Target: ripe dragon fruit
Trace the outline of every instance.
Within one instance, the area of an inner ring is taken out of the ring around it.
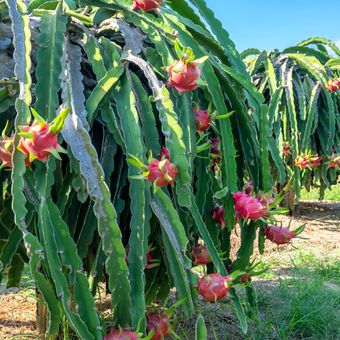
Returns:
[[[161,340],[166,336],[168,335],[169,331],[169,316],[165,313],[153,312],[151,312],[147,314],[147,333],[150,333],[152,329],[153,331],[154,329],[154,333],[151,339],[154,340]]]
[[[200,109],[196,107],[197,108],[193,108],[194,113],[194,117],[196,128],[196,129],[198,132],[202,132],[206,131],[209,127],[211,123],[211,118],[208,112],[208,110],[200,110]]]
[[[289,155],[291,151],[291,147],[290,147],[288,142],[284,142],[283,145],[283,147],[282,154],[286,156],[287,155]]]
[[[179,173],[179,169],[172,163],[170,161],[167,157],[171,157],[167,149],[163,148],[161,152],[161,160],[154,159],[152,156],[152,153],[150,153],[148,161],[149,165],[145,165],[139,158],[135,156],[130,154],[127,158],[128,163],[142,171],[142,175],[137,178],[143,178],[154,184],[155,188],[174,184],[175,178],[178,173]]]
[[[0,140],[0,168],[12,168],[13,166],[12,161],[13,147],[14,141],[13,137],[7,137],[5,133],[7,126],[6,126],[2,134],[2,140]],[[29,167],[31,163],[30,162],[28,158],[29,157],[26,157],[25,162],[26,167]]]
[[[213,274],[208,274],[202,277],[199,281],[198,289],[201,296],[206,300],[210,302],[215,302],[227,296],[228,292],[228,283],[232,280],[227,276],[223,276],[217,272]]]
[[[293,238],[297,235],[296,234],[295,232],[290,230],[289,227],[283,227],[275,225],[271,226],[268,226],[268,227],[264,229],[264,233],[267,239],[271,240],[270,241],[279,245],[286,244],[288,244],[291,240]]]
[[[316,153],[313,153],[310,157],[309,164],[310,166],[315,168],[319,166],[323,162],[323,158]]]
[[[138,338],[138,334],[134,332],[130,329],[128,328],[120,329],[116,329],[112,328],[110,332],[111,333],[109,333],[103,337],[103,340],[137,340]]]
[[[327,82],[327,89],[331,92],[335,92],[340,90],[340,78],[336,79],[332,79]]]
[[[161,148],[160,157],[161,160],[166,159],[170,160],[170,153],[168,149],[164,146]]]
[[[247,194],[251,194],[254,189],[254,186],[252,181],[247,181],[246,186],[245,184],[244,192]]]
[[[245,194],[244,192],[237,192],[233,194],[235,206],[235,214],[237,218],[244,219],[258,219],[267,215],[268,214],[267,209],[260,201],[249,194]]]
[[[174,88],[181,93],[182,93],[194,90],[198,87],[197,81],[201,75],[201,70],[199,64],[192,62],[187,62],[181,59],[182,60],[177,60],[174,64],[167,69],[169,74],[168,86]]]
[[[309,164],[308,155],[304,154],[300,154],[302,155],[297,156],[295,160],[295,165],[300,168],[300,170],[306,169],[307,168]]]
[[[163,1],[164,0],[134,0],[133,7],[134,10],[139,9],[140,9],[144,12],[147,12],[156,10]]]
[[[269,207],[267,206],[273,205],[275,199],[274,195],[269,193],[264,193],[266,194],[258,194],[254,197],[265,207]]]
[[[193,261],[196,265],[203,265],[207,264],[211,262],[211,259],[210,254],[206,246],[202,244],[196,244],[198,245],[193,245],[191,253]]]
[[[215,207],[212,212],[212,219],[223,228],[225,227],[225,217],[224,219],[225,212],[224,208],[221,206],[217,207]]]
[[[333,156],[329,156],[328,159],[329,163],[328,166],[329,169],[333,169],[340,168],[340,156],[335,155]]]
[[[30,163],[36,159],[45,162],[51,154],[60,159],[59,152],[66,152],[58,143],[58,135],[63,127],[65,119],[69,111],[68,109],[63,110],[53,121],[51,124],[47,123],[35,110],[31,109],[35,119],[32,125],[22,127],[19,133],[21,138],[18,149],[28,156]]]
[[[0,140],[0,167],[3,168],[12,168],[13,166],[12,161],[13,143],[13,139],[9,137],[7,137],[3,132],[2,136],[3,140]]]
[[[169,183],[171,186],[174,182],[176,176],[179,172],[179,171],[168,159],[164,159],[161,161],[157,160],[151,161],[153,162],[148,165],[148,171],[144,173],[144,175],[149,182],[154,183],[158,187],[162,187],[168,185]]]
[[[209,141],[211,141],[211,145],[212,145],[210,150],[211,162],[216,165],[217,164],[221,161],[221,157],[222,153],[220,149],[220,141],[218,137],[214,137]]]
[[[306,154],[301,154],[295,158],[295,165],[300,168],[300,170],[313,167],[314,168],[318,167],[323,161],[323,158],[321,157],[316,153],[304,153]]]
[[[167,84],[168,86],[176,89],[180,93],[191,91],[196,89],[199,85],[197,83],[201,75],[201,71],[200,64],[204,62],[208,57],[204,57],[195,60],[195,57],[192,50],[190,48],[186,48],[180,45],[179,41],[177,40],[175,45],[175,49],[179,59],[175,61],[173,65],[169,66],[167,69],[169,76]]]

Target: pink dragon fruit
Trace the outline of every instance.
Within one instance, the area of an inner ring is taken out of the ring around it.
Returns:
[[[310,154],[312,153],[309,153],[305,154],[301,154],[295,158],[295,165],[300,168],[300,170],[313,167],[314,168],[318,167],[322,162],[323,160],[322,156],[321,158],[317,153]]]
[[[223,276],[218,273],[208,274],[202,277],[199,281],[198,289],[201,296],[206,300],[210,302],[215,302],[227,296],[228,292],[228,283],[232,280],[227,276]]]
[[[329,163],[328,168],[333,169],[340,168],[340,156],[335,155],[333,156],[329,156],[328,159]]]
[[[291,240],[293,238],[297,235],[296,234],[295,232],[290,230],[289,227],[283,227],[275,225],[271,226],[268,226],[268,227],[264,229],[264,233],[267,239],[271,240],[270,241],[279,245],[288,244]]]
[[[335,92],[340,90],[340,78],[336,79],[330,79],[327,83],[327,89],[331,92]]]
[[[3,134],[2,136],[3,138],[0,142],[0,167],[3,168],[12,168],[13,166],[12,161],[13,143],[13,139],[9,137],[8,137]]]
[[[63,148],[58,143],[58,135],[63,127],[65,119],[69,111],[68,109],[63,110],[53,121],[51,124],[47,123],[35,110],[31,109],[35,119],[32,125],[28,126],[24,126],[19,134],[21,138],[18,149],[28,156],[29,161],[31,162],[37,159],[41,161],[46,161],[52,153],[56,158],[60,158],[59,152],[65,152]]]
[[[5,128],[2,134],[2,140],[0,140],[0,168],[12,168],[13,166],[12,161],[13,147],[14,141],[13,137],[10,137],[6,136],[5,132],[6,128]],[[28,158],[29,157],[26,157],[25,162],[26,167],[29,167],[31,164]]]
[[[283,148],[282,153],[284,155],[289,155],[291,151],[291,148],[288,142],[284,142],[283,144]]]
[[[196,265],[203,265],[207,264],[211,262],[211,259],[210,254],[206,246],[202,244],[196,244],[198,245],[193,245],[191,253],[193,261]]]
[[[211,118],[208,112],[208,110],[200,110],[200,109],[196,107],[197,108],[193,108],[194,112],[194,117],[196,128],[196,129],[198,132],[202,132],[206,131],[209,127],[211,123]]]
[[[221,206],[217,207],[215,207],[212,212],[212,219],[223,228],[225,227],[225,217],[224,219],[225,212],[224,208]]]
[[[153,312],[151,312],[147,314],[147,333],[150,333],[152,329],[153,331],[154,329],[154,333],[151,339],[152,340],[160,340],[164,339],[164,337],[168,335],[170,329],[169,326],[169,316],[165,313]]]
[[[168,149],[164,146],[161,148],[160,157],[161,160],[166,159],[170,160],[170,153]]]
[[[109,333],[103,337],[103,340],[137,340],[138,338],[138,334],[134,332],[130,329],[129,328],[119,329],[112,328],[110,332],[111,333]]]
[[[151,163],[148,166],[148,170],[144,175],[150,183],[155,183],[157,187],[161,187],[165,186],[169,184],[171,185],[174,184],[175,178],[179,171],[168,159],[163,159],[162,161],[156,160],[155,160]]]
[[[195,90],[198,86],[197,80],[201,77],[200,60],[192,61],[188,58],[183,57],[175,62],[172,66],[168,67],[167,70],[169,74],[168,86],[174,88],[181,93],[190,91]]]
[[[261,202],[249,194],[245,194],[244,192],[237,192],[233,195],[234,199],[236,216],[237,217],[241,219],[258,219],[263,217],[267,215],[268,213],[266,207],[263,206]]]
[[[252,181],[247,181],[245,186],[244,191],[247,194],[251,194],[254,189],[254,186]]]
[[[309,161],[309,165],[312,167],[316,168],[322,164],[323,160],[323,158],[316,153],[313,153],[310,157]]]
[[[134,10],[139,9],[140,9],[144,12],[147,12],[156,10],[163,1],[164,0],[134,0],[133,7]]]

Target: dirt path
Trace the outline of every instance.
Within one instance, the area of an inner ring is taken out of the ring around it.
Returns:
[[[289,268],[285,268],[291,256],[303,249],[304,252],[310,252],[321,257],[340,257],[340,203],[320,202],[302,202],[293,217],[289,217],[283,216],[279,218],[285,226],[291,221],[292,228],[299,226],[306,223],[306,227],[303,237],[306,239],[295,239],[293,245],[278,248],[267,241],[264,258],[273,260],[282,270],[282,275]],[[31,289],[24,290],[20,289],[11,289],[0,291],[0,340],[15,339],[38,339],[37,332],[35,326],[35,300],[33,294],[35,292]],[[231,314],[229,319],[233,322],[233,317]],[[223,318],[227,317],[224,313]]]

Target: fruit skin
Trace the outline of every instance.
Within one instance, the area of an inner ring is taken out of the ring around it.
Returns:
[[[275,225],[271,226],[268,226],[268,227],[264,229],[264,233],[267,239],[279,245],[288,244],[291,240],[293,238],[296,236],[295,232],[290,230],[289,227],[283,227]]]
[[[313,167],[315,168],[319,166],[323,161],[323,158],[318,155],[317,153],[312,153],[314,154],[301,154],[296,157],[295,161],[295,165],[300,168],[300,171],[309,167]]]
[[[228,283],[232,280],[227,276],[223,276],[217,272],[213,274],[209,274],[202,277],[199,281],[198,289],[201,296],[206,300],[210,302],[215,302],[227,296],[228,292]]]
[[[23,128],[22,132],[27,132],[32,134],[32,138],[26,138],[22,137],[19,144],[19,148],[24,154],[29,155],[29,159],[37,159],[41,161],[46,161],[51,154],[51,149],[57,150],[59,149],[58,140],[58,134],[54,134],[50,132],[50,128],[48,123],[44,123],[42,124],[35,120],[32,126],[27,126]]]
[[[210,151],[211,161],[214,165],[218,164],[221,160],[222,153],[220,149],[220,141],[218,137],[212,137],[210,141],[212,146],[211,147]]]
[[[175,165],[171,163],[168,159],[164,159],[161,161],[157,160],[153,160],[148,166],[148,170],[144,175],[147,179],[149,181],[152,183],[156,183],[156,187],[161,187],[165,186],[169,184],[172,185],[174,182],[176,176],[179,172]]]
[[[10,137],[6,137],[2,140],[0,140],[0,166],[4,168],[6,167],[8,168],[12,168],[13,166],[12,161],[13,143],[13,139],[9,138]]]
[[[212,219],[223,228],[225,227],[225,220],[224,216],[225,212],[224,208],[221,206],[219,207],[215,207],[212,212]]]
[[[266,207],[260,201],[249,194],[245,194],[244,192],[237,192],[233,194],[235,206],[235,214],[237,218],[243,219],[247,219],[247,218],[256,220],[257,219],[267,216],[268,212]]]
[[[202,244],[196,244],[198,245],[193,245],[191,253],[193,261],[196,265],[203,265],[207,264],[211,262],[211,257],[209,252],[206,246]]]
[[[244,191],[247,194],[251,194],[254,189],[254,186],[252,181],[247,181],[245,186]]]
[[[309,163],[308,158],[307,160],[307,155],[304,155],[302,154],[298,156],[295,160],[295,165],[301,169],[299,170],[302,170],[308,167]]]
[[[134,10],[139,9],[140,9],[144,12],[147,12],[156,10],[158,7],[163,1],[164,0],[134,0],[133,7]]]
[[[120,329],[118,329],[112,328],[110,332],[111,333],[109,333],[103,337],[103,340],[136,340],[138,339],[138,335],[134,332],[128,328]]]
[[[316,167],[315,168],[319,166],[323,162],[323,158],[316,153],[315,153],[310,156],[310,161],[309,165],[312,167]]]
[[[194,118],[197,132],[203,132],[207,130],[210,126],[211,122],[211,118],[208,112],[208,110],[200,110],[200,109],[196,107],[197,108],[193,108],[194,114]]]
[[[283,142],[283,147],[282,154],[285,155],[289,155],[291,151],[291,147],[289,146],[288,142]]]
[[[170,160],[170,153],[168,149],[164,146],[161,148],[160,157],[161,160],[166,159]]]
[[[335,155],[333,156],[329,156],[328,159],[329,163],[328,168],[333,169],[340,168],[340,156]]]
[[[147,314],[147,333],[150,333],[153,328],[154,332],[154,333],[151,339],[154,340],[161,340],[167,335],[168,335],[170,329],[169,326],[169,316],[165,313],[153,312],[151,312]]]
[[[274,197],[273,195],[269,193],[264,193],[266,194],[257,194],[255,197],[258,201],[259,202],[265,207],[272,205],[274,202]]]
[[[335,92],[340,90],[340,78],[336,79],[332,79],[327,82],[327,89],[331,92]]]
[[[201,75],[201,70],[199,64],[194,61],[186,61],[182,59],[176,61],[173,65],[167,68],[169,75],[169,79],[167,85],[170,87],[175,88],[178,92],[182,93],[194,90],[198,87],[197,81]]]
[[[0,142],[0,168],[12,168],[13,166],[12,162],[13,146],[14,141],[12,137],[8,137],[4,134],[2,135],[3,138]],[[26,157],[25,162],[26,167],[29,167],[31,164],[28,158],[29,157]]]

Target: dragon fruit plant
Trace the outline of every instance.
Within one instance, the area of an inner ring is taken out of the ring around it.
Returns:
[[[0,141],[0,184],[1,188],[0,207],[0,278],[10,286],[18,285],[25,262],[29,265],[40,298],[38,326],[50,337],[63,337],[62,329],[70,329],[78,339],[114,339],[146,337],[153,331],[154,336],[163,336],[168,331],[164,316],[149,314],[171,295],[179,301],[182,314],[188,319],[196,313],[195,301],[200,293],[207,301],[216,301],[227,296],[234,305],[242,330],[247,333],[247,320],[242,301],[229,278],[237,281],[249,271],[255,238],[259,235],[259,249],[263,251],[265,229],[275,210],[266,193],[271,193],[277,172],[268,171],[273,162],[280,162],[271,152],[267,137],[271,132],[273,108],[265,103],[265,97],[252,83],[244,63],[227,33],[203,1],[110,1],[95,0],[39,1],[8,0],[0,6],[0,21],[8,28],[8,38],[6,75],[0,74],[0,130],[4,131],[7,120],[8,126]],[[111,298],[111,318],[104,317],[96,306],[94,296],[100,287],[105,287]],[[237,223],[240,229],[240,248],[231,250],[230,236]],[[204,262],[208,273],[201,279],[192,267]],[[247,297],[254,296],[250,282],[244,287]],[[247,180],[253,183],[242,193]],[[298,156],[294,145],[290,157]],[[324,154],[311,146],[325,160]],[[320,119],[324,121],[324,113],[320,110]]]
[[[242,55],[254,84],[266,96],[266,102],[269,106],[268,123],[266,131],[270,156],[270,171],[274,176],[274,181],[280,191],[292,178],[293,185],[291,198],[295,198],[295,204],[299,200],[301,188],[309,189],[314,186],[320,188],[320,198],[322,198],[326,189],[338,184],[339,169],[331,166],[327,160],[334,154],[340,153],[339,96],[340,83],[339,72],[336,62],[340,55],[340,49],[328,39],[317,37],[305,40],[280,52],[262,52],[252,49],[244,51]],[[290,209],[294,210],[294,202],[287,202]],[[309,158],[314,158],[315,162]]]

